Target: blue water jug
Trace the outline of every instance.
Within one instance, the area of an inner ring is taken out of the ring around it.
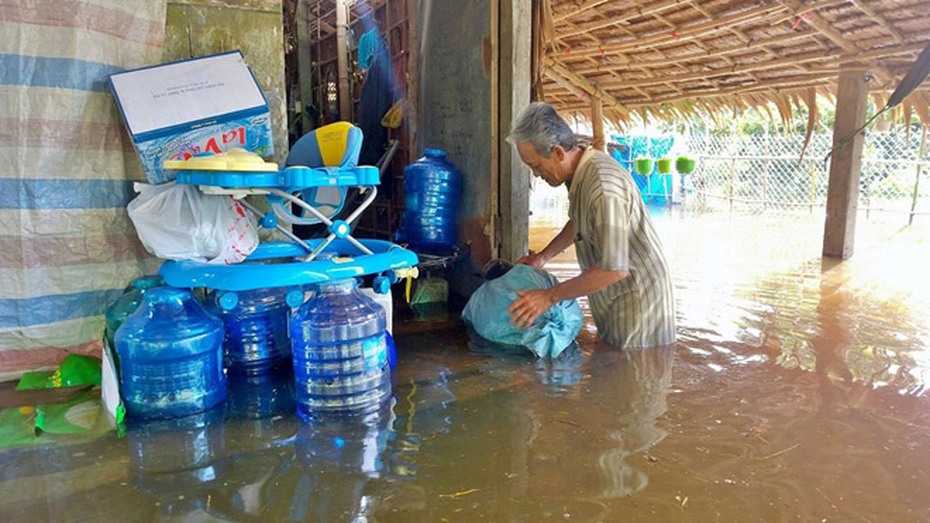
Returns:
[[[303,419],[311,419],[317,413],[344,411],[366,411],[377,408],[391,393],[391,386],[385,314],[383,307],[357,290],[355,279],[344,279],[319,284],[314,295],[293,314],[290,324],[297,410]]]
[[[135,312],[142,300],[143,296],[147,290],[155,287],[164,286],[164,278],[160,275],[148,275],[134,279],[124,292],[105,312],[105,337],[110,347],[115,347],[115,333],[129,315]]]
[[[293,390],[294,384],[293,375],[286,369],[275,369],[270,372],[252,375],[244,375],[230,374],[227,378],[227,399],[226,404],[227,414],[230,419],[260,419],[283,414],[291,414],[294,410]]]
[[[161,286],[147,291],[139,308],[128,317],[116,333],[115,343],[120,362],[120,392],[128,415],[137,418],[175,418],[204,411],[222,402],[226,395],[226,380],[222,365],[223,322],[192,297],[190,291]]]
[[[447,253],[457,242],[457,225],[456,218],[459,200],[462,189],[462,175],[453,165],[446,160],[446,152],[439,149],[425,149],[423,157],[405,167],[404,172],[404,186],[405,202],[404,211],[397,237],[398,241],[408,244],[413,250],[434,253]]]
[[[238,304],[231,310],[226,310],[215,304],[215,299],[208,301],[210,310],[220,316],[225,326],[225,337],[223,345],[223,353],[224,365],[230,373],[252,375],[267,372],[277,367],[290,362],[290,342],[288,334],[288,320],[290,309],[286,301],[286,295],[290,288],[267,288],[237,292]]]

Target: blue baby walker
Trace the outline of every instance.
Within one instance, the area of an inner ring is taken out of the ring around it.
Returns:
[[[165,162],[165,168],[177,170],[176,183],[197,185],[204,194],[231,195],[256,216],[260,227],[277,230],[291,241],[261,243],[242,263],[231,265],[215,265],[189,260],[166,260],[160,270],[167,284],[174,287],[215,289],[218,306],[228,310],[234,309],[238,303],[237,292],[269,287],[290,287],[287,297],[287,304],[295,308],[303,304],[303,289],[310,285],[328,281],[374,275],[372,286],[375,292],[386,295],[393,283],[401,278],[416,276],[417,254],[387,240],[357,239],[351,235],[353,224],[374,201],[380,180],[378,167],[357,165],[363,137],[360,129],[348,122],[337,122],[320,128],[304,136],[293,145],[282,170],[271,164],[230,163],[224,167],[210,166],[209,156],[198,156],[187,162]],[[283,225],[320,225],[325,227],[326,237],[304,241]],[[364,198],[345,219],[337,218],[345,206],[347,190],[356,187]],[[271,211],[263,212],[242,198],[249,195],[261,195],[267,200]]]

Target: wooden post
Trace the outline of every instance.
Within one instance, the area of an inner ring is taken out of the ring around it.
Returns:
[[[493,260],[499,258],[501,244],[500,225],[501,217],[500,212],[501,178],[500,168],[501,130],[499,126],[500,118],[501,95],[500,88],[501,81],[500,74],[500,64],[501,60],[500,51],[501,4],[500,0],[490,0],[490,32],[489,36],[490,52],[490,99],[491,103],[490,112],[490,163],[489,167],[490,199],[490,215],[488,225],[488,231],[490,238],[490,255]]]
[[[500,159],[499,201],[500,225],[500,247],[499,258],[515,260],[528,253],[530,174],[510,144],[505,141],[514,119],[530,102],[533,83],[531,69],[533,38],[533,2],[529,0],[508,0],[500,3],[500,18],[499,103],[498,136]]]
[[[340,112],[340,119],[344,121],[354,121],[354,115],[351,114],[352,108],[352,102],[349,90],[347,37],[348,19],[348,9],[346,0],[336,0],[336,27],[337,49],[338,93]]]
[[[592,146],[597,149],[606,152],[606,140],[604,134],[603,104],[600,98],[593,95],[591,99],[592,107],[591,111],[592,117],[592,129],[593,137]]]
[[[919,185],[922,172],[923,161],[926,151],[928,128],[926,124],[922,124],[922,131],[921,141],[919,149],[918,160],[916,171],[916,174],[908,222],[909,226],[913,224],[916,206],[919,194]]]
[[[847,259],[852,256],[854,248],[855,224],[858,199],[863,138],[861,133],[852,134],[864,124],[868,91],[865,71],[841,71],[839,78],[833,139],[834,150],[831,158],[827,196],[823,248],[823,256]]]

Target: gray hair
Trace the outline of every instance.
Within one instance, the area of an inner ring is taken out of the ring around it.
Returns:
[[[513,123],[508,139],[514,145],[521,142],[531,142],[541,156],[548,158],[554,145],[561,145],[567,152],[577,145],[575,134],[563,118],[559,116],[552,106],[543,102],[533,102],[518,115]]]

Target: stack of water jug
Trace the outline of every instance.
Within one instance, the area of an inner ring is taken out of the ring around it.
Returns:
[[[269,288],[235,293],[239,301],[231,308],[218,306],[220,296],[210,291],[199,296],[190,290],[167,287],[158,275],[136,279],[128,289],[106,312],[107,338],[116,353],[122,400],[129,416],[138,419],[176,418],[205,411],[225,401],[227,394],[227,375],[252,377],[294,369],[294,393],[298,414],[305,418],[337,412],[367,412],[378,408],[391,394],[391,370],[395,359],[384,307],[358,290],[356,278],[321,283],[306,291],[311,297],[293,311],[285,299],[291,288]]]

